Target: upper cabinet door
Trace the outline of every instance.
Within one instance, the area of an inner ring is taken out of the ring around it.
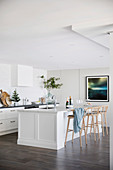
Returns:
[[[12,72],[11,74],[12,86],[29,86],[27,87],[32,86],[33,86],[33,67],[29,66],[22,65],[18,65],[14,66],[13,64],[12,69],[11,73]]]
[[[18,86],[33,86],[33,68],[30,66],[28,66],[18,65]]]

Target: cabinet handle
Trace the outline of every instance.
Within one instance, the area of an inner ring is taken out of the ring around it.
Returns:
[[[10,123],[14,123],[16,121],[10,121]]]
[[[11,110],[9,111],[14,112],[16,110]]]
[[[0,125],[4,124],[2,123],[1,121]]]

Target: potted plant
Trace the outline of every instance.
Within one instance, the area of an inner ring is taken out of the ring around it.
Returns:
[[[64,84],[60,83],[56,83],[56,81],[60,80],[60,78],[50,77],[50,78],[46,80],[43,74],[40,78],[43,79],[44,88],[46,88],[48,93],[47,96],[47,97],[49,100],[52,96],[51,92],[50,94],[51,89],[58,89]]]
[[[11,101],[15,102],[14,103],[14,106],[16,106],[17,102],[21,101],[20,100],[19,95],[16,90],[16,88],[13,93]]]

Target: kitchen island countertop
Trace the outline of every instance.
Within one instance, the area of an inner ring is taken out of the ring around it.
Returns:
[[[46,113],[44,112],[54,113],[52,112],[56,113],[61,112],[65,112],[70,111],[63,107],[57,107],[55,108],[47,108],[49,109],[43,108],[36,108],[26,109],[22,110],[24,109],[21,110],[20,108],[19,112],[41,112],[44,113],[42,112]]]

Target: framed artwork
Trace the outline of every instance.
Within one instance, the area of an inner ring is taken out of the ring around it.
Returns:
[[[109,76],[107,75],[103,76],[87,76],[86,79],[86,101],[93,102],[108,102],[109,100]]]

